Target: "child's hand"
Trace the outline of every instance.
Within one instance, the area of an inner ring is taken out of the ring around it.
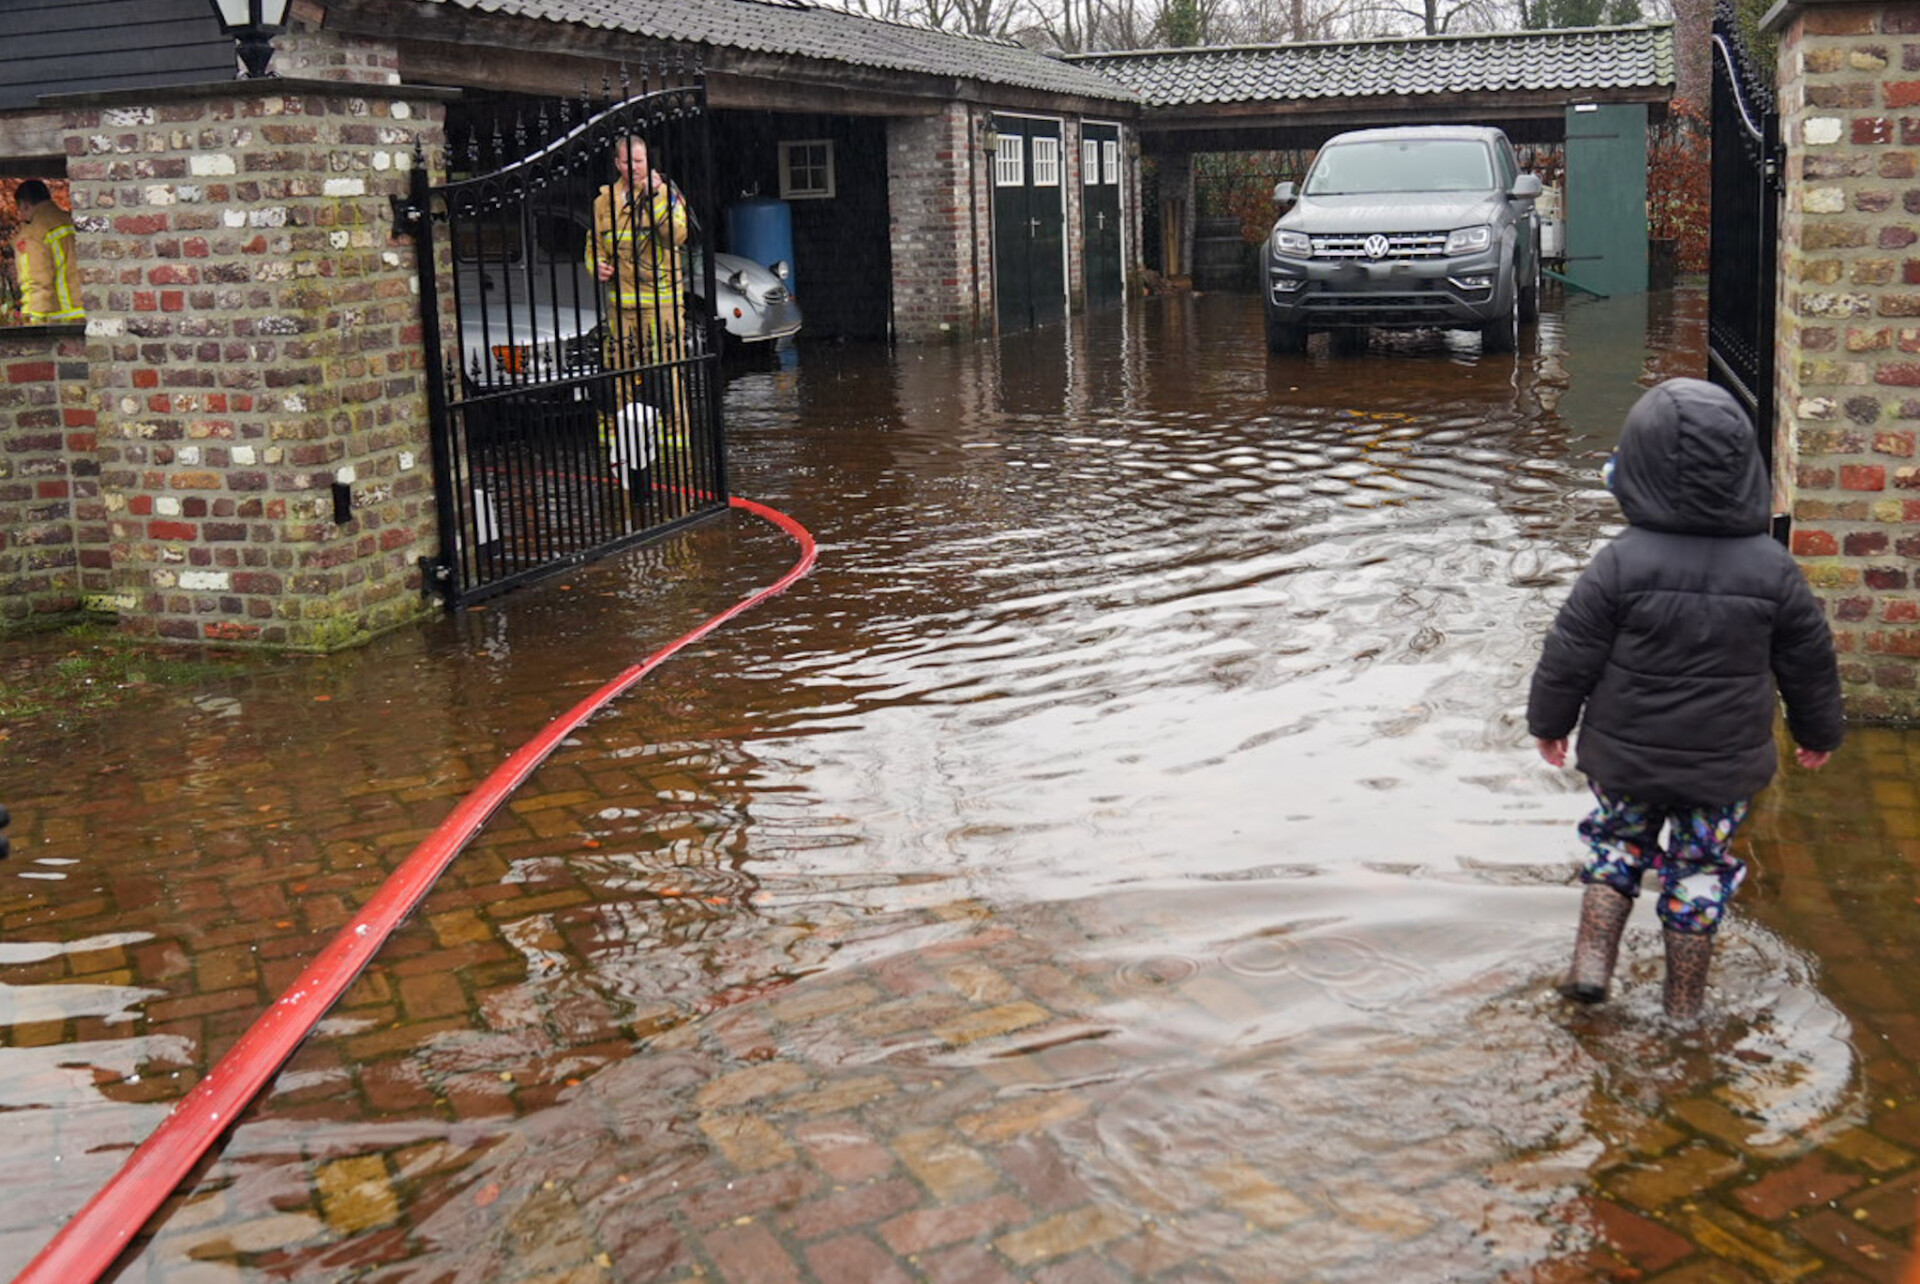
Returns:
[[[1832,755],[1830,751],[1814,751],[1803,748],[1796,748],[1796,759],[1801,767],[1810,770],[1818,770],[1828,763]]]
[[[1569,741],[1563,737],[1553,740],[1536,738],[1536,745],[1541,758],[1549,765],[1556,768],[1564,767]]]

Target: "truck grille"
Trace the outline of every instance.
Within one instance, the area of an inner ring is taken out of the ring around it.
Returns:
[[[1311,239],[1314,257],[1332,259],[1348,258],[1386,260],[1426,259],[1443,257],[1448,234],[1444,232],[1430,233],[1403,233],[1383,234],[1387,252],[1378,255],[1370,254],[1365,243],[1372,238],[1366,234],[1315,235]]]

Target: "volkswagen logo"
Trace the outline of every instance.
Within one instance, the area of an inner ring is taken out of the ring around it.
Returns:
[[[1371,259],[1380,259],[1386,257],[1389,251],[1390,243],[1385,235],[1375,234],[1367,237],[1363,243],[1362,247],[1366,256]]]

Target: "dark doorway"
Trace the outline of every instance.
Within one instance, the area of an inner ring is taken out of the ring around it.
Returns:
[[[1084,247],[1084,275],[1087,307],[1093,308],[1120,300],[1124,291],[1124,265],[1122,224],[1120,134],[1119,125],[1086,123],[1082,131],[1082,204]]]
[[[994,281],[998,323],[1002,332],[1025,330],[1065,315],[1066,292],[1061,122],[1057,119],[995,115],[992,125],[998,137],[994,169]]]

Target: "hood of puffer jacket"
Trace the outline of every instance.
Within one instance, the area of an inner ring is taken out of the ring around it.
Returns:
[[[1726,389],[1700,379],[1680,378],[1666,381],[1644,394],[1628,414],[1613,460],[1611,486],[1628,521],[1634,526],[1666,532],[1716,536],[1746,536],[1769,530],[1772,491],[1762,464],[1757,437],[1742,407]]]

